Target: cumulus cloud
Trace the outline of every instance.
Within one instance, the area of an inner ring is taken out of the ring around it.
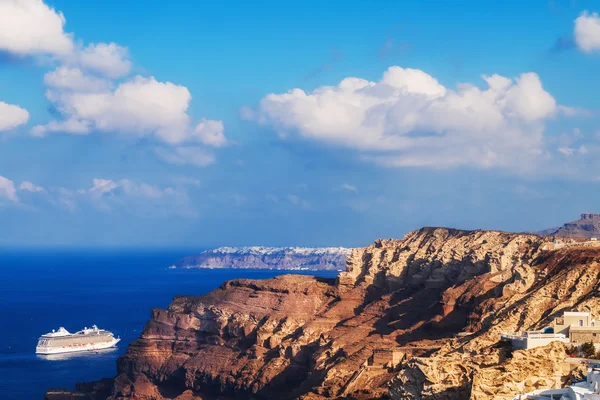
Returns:
[[[85,92],[103,92],[108,90],[111,85],[110,81],[86,74],[79,68],[61,65],[56,69],[44,75],[44,83],[51,88]]]
[[[194,132],[197,136],[200,142],[206,145],[217,148],[225,146],[227,143],[224,133],[224,127],[222,121],[215,121],[203,119],[196,127]]]
[[[574,34],[576,44],[579,49],[585,52],[592,52],[600,50],[600,17],[597,12],[590,13],[587,11],[583,11],[575,21]]]
[[[133,65],[129,59],[129,52],[127,48],[114,43],[99,43],[89,45],[76,54],[75,62],[87,70],[103,75],[109,78],[116,79],[128,75]]]
[[[62,13],[58,12],[44,4],[42,0],[2,0],[0,4],[0,50],[23,56],[35,54],[49,54],[55,56],[67,56],[75,49],[71,35],[64,32],[63,28],[66,21]]]
[[[74,43],[73,35],[65,32],[64,27],[66,20],[63,14],[46,5],[42,0],[2,0],[0,4],[0,50],[20,56],[41,55],[48,55],[62,63],[77,67],[114,79],[128,75],[132,67],[127,48],[114,43],[94,43],[84,46]]]
[[[91,125],[89,121],[85,121],[79,120],[72,118],[62,121],[51,121],[44,125],[37,125],[32,128],[30,132],[33,136],[41,137],[45,136],[48,132],[59,132],[72,134],[79,135],[85,135],[90,133]]]
[[[188,113],[191,95],[187,87],[169,82],[161,82],[152,77],[130,76],[133,66],[128,48],[113,42],[85,44],[64,31],[66,20],[63,14],[46,5],[42,0],[0,0],[0,51],[23,56],[47,55],[56,68],[44,75],[44,82],[47,87],[46,96],[60,117],[32,128],[30,134],[40,137],[52,132],[85,135],[96,131],[150,137],[168,145],[191,144],[217,148],[227,145],[222,121],[202,119],[195,127]],[[0,102],[0,130],[7,130],[27,122],[29,116],[25,110]],[[200,162],[197,150],[193,165],[207,165],[206,161]],[[183,153],[177,149],[173,153]]]
[[[110,81],[92,76],[78,69],[63,66],[45,75],[45,81],[49,88],[45,95],[64,118],[33,127],[30,133],[35,136],[43,136],[52,132],[58,132],[83,135],[95,132],[115,133],[140,137],[151,137],[170,146],[180,145],[184,143],[219,148],[227,144],[222,121],[203,119],[194,128],[191,124],[188,108],[192,97],[187,87],[169,82],[161,82],[152,77],[136,76],[121,83],[113,89]],[[214,158],[206,150],[191,148],[168,148],[160,152],[163,158],[175,164],[190,164],[201,166],[211,164]]]
[[[153,77],[137,76],[120,84],[113,90],[95,91],[73,90],[48,90],[47,97],[65,117],[64,121],[55,121],[45,125],[39,125],[33,128],[32,133],[41,136],[48,132],[63,131],[67,133],[77,133],[84,134],[93,131],[112,132],[142,136],[153,136],[160,141],[170,144],[177,144],[187,141],[198,142],[217,147],[222,145],[225,141],[222,122],[218,121],[203,120],[194,131],[190,125],[190,118],[187,111],[192,96],[186,87],[167,82],[159,82]]]
[[[29,114],[28,111],[18,106],[5,103],[0,101],[0,131],[7,131],[15,128],[28,122],[29,118]]]
[[[559,114],[559,107],[552,95],[545,91],[539,78],[535,73],[525,73],[514,79],[496,75],[482,77],[487,86],[482,89],[472,84],[459,84],[456,89],[446,88],[433,77],[423,71],[393,66],[386,71],[379,83],[357,78],[346,78],[336,86],[323,86],[309,93],[297,88],[282,94],[270,94],[263,98],[252,115],[258,123],[273,127],[282,139],[291,136],[338,145],[361,151],[364,159],[391,166],[450,167],[464,165],[519,168],[519,162],[526,162],[542,153],[542,137],[545,120]]]
[[[40,193],[46,191],[43,187],[36,185],[31,182],[27,181],[23,181],[19,186],[19,190],[24,191],[26,191],[36,193]]]
[[[8,199],[10,201],[14,203],[18,203],[19,199],[17,195],[17,192],[13,181],[0,175],[0,198]]]

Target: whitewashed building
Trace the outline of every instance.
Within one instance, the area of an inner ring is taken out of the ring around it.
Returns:
[[[552,326],[539,331],[511,332],[501,334],[501,340],[509,341],[515,349],[530,349],[545,346],[554,341],[559,341],[567,343],[578,344],[589,342],[600,343],[600,326],[596,326],[595,321],[589,312],[568,311],[563,313],[563,316],[554,319]]]
[[[559,333],[558,334],[541,331],[527,331],[523,332],[519,332],[501,333],[501,340],[509,341],[515,349],[530,349],[545,346],[552,342],[557,341],[568,343],[569,341],[565,334]]]

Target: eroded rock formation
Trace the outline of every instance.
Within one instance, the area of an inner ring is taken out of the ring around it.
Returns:
[[[403,240],[381,240],[366,248],[354,250],[348,259],[347,272],[341,273],[337,281],[290,275],[263,281],[234,280],[203,296],[177,297],[167,310],[155,309],[141,336],[118,361],[118,376],[108,383],[79,387],[79,395],[92,399],[305,399],[483,399],[488,398],[511,399],[516,393],[533,389],[559,386],[568,380],[571,367],[564,365],[565,349],[562,343],[531,351],[511,351],[498,343],[499,332],[539,328],[566,309],[590,310],[597,316],[600,312],[598,291],[600,250],[572,247],[554,251],[541,251],[547,238],[534,235],[486,231],[463,231],[441,228],[424,228],[406,235]],[[48,392],[48,400],[75,399],[69,394]]]
[[[548,235],[569,238],[580,238],[589,239],[594,237],[599,238],[600,236],[600,214],[596,213],[584,213],[579,220],[566,223],[562,226],[557,228],[551,228],[538,233],[542,235]]]

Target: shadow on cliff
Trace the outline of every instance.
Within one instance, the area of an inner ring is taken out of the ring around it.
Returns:
[[[294,354],[290,354],[291,349],[287,349],[288,353],[286,357],[290,358],[290,363],[279,373],[270,379],[268,383],[256,392],[252,397],[261,400],[282,400],[295,399],[311,391],[313,388],[321,386],[325,379],[326,371],[316,370],[311,368],[313,362],[312,358],[315,352],[319,347],[318,340],[303,346]]]
[[[459,261],[454,260],[446,264],[437,261],[424,266],[426,260],[411,260],[411,264],[406,273],[390,281],[390,277],[376,276],[373,285],[368,287],[364,303],[355,311],[357,315],[371,307],[378,305],[384,308],[382,316],[374,325],[374,334],[386,335],[397,334],[396,340],[400,345],[417,340],[435,340],[449,338],[464,330],[467,325],[476,303],[497,296],[499,292],[496,287],[465,302],[452,307],[444,306],[444,295],[448,289],[455,288],[475,277],[480,277],[489,273],[490,268],[487,260],[471,263],[466,257]]]

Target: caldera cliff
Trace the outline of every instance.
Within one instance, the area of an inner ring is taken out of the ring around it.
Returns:
[[[354,250],[347,260],[347,270],[336,280],[290,275],[262,281],[234,280],[205,295],[176,297],[167,310],[155,309],[142,334],[119,360],[116,378],[78,386],[76,391],[49,390],[47,400],[88,399],[279,399],[512,399],[518,392],[562,386],[578,371],[564,362],[566,348],[560,343],[528,351],[511,351],[499,344],[499,332],[541,328],[563,311],[571,309],[589,310],[597,317],[600,312],[598,288],[600,250],[576,246],[550,251],[543,250],[550,237],[492,231],[464,231],[442,228],[425,228],[408,234],[401,240],[380,240],[366,248]]]

